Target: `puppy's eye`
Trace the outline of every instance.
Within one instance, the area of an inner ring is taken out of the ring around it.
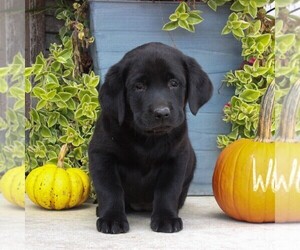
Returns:
[[[170,79],[168,84],[169,86],[169,88],[175,88],[179,87],[179,83],[177,79]]]
[[[146,89],[146,85],[144,84],[145,83],[139,82],[135,84],[134,87],[135,91],[139,92],[147,90]]]

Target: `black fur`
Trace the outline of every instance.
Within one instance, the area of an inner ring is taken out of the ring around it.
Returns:
[[[183,205],[193,176],[196,163],[196,157],[188,136],[185,112],[185,107],[188,101],[191,112],[195,115],[201,106],[210,99],[212,92],[212,85],[207,75],[194,59],[169,46],[159,43],[150,43],[141,46],[127,53],[120,62],[111,67],[100,90],[100,99],[102,110],[101,115],[97,123],[89,148],[90,171],[99,202],[97,228],[102,233],[118,233],[127,232],[129,228],[125,211],[129,208],[136,210],[151,210],[151,229],[158,232],[176,232],[182,230],[182,221],[178,216],[178,211]]]

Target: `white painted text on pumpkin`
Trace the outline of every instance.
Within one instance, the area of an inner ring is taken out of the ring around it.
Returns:
[[[300,166],[298,163],[297,159],[294,159],[289,176],[285,176],[282,174],[278,175],[277,164],[277,160],[270,159],[268,166],[267,173],[264,180],[263,174],[257,173],[257,169],[256,162],[255,158],[253,157],[252,163],[253,185],[253,191],[256,192],[261,188],[262,191],[265,192],[268,190],[269,186],[274,193],[278,191],[282,188],[285,192],[289,192],[294,186],[296,192],[300,193]]]

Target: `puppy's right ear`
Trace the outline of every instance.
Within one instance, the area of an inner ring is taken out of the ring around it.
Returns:
[[[110,114],[117,119],[120,126],[123,122],[125,117],[125,84],[123,80],[123,71],[119,63],[110,68],[108,72],[105,77],[105,83],[101,86],[100,91],[100,97],[99,102],[100,100],[102,112]]]

